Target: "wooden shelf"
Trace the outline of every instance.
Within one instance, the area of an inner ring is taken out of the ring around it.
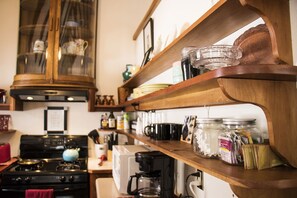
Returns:
[[[10,104],[4,104],[0,103],[0,110],[5,110],[6,111],[10,110]]]
[[[34,35],[32,34],[41,35],[47,35],[48,30],[48,26],[47,25],[39,24],[40,25],[36,24],[38,25],[31,25],[21,26],[19,30],[20,32],[20,34],[25,35]]]
[[[278,189],[297,188],[297,169],[290,168],[285,166],[262,170],[261,171],[255,170],[246,170],[240,166],[234,166],[226,164],[219,160],[213,159],[208,159],[202,158],[195,154],[193,151],[192,145],[179,141],[161,141],[153,140],[148,137],[141,135],[135,134],[135,131],[132,132],[117,130],[118,133],[126,135],[131,138],[136,139],[162,152],[167,155],[172,157],[185,163],[192,167],[196,168],[229,183],[231,185],[246,188],[251,188],[255,189],[259,188],[268,189]]]
[[[0,135],[3,134],[7,134],[16,132],[16,130],[9,130],[7,131],[0,131]]]
[[[272,149],[291,165],[297,168],[297,159],[294,154],[297,137],[295,130],[297,126],[295,119],[297,119],[297,114],[296,109],[297,103],[296,99],[297,95],[296,85],[297,67],[286,65],[246,65],[242,66],[233,66],[222,68],[208,72],[204,74],[161,90],[121,104],[124,106],[126,111],[144,110],[167,109],[206,106],[236,104],[250,103],[259,106],[265,114],[267,120],[270,143]],[[285,130],[287,135],[282,135]]]
[[[123,111],[123,108],[125,108],[121,105],[95,105],[95,111],[101,111],[99,112],[108,111],[119,112]]]
[[[63,32],[63,37],[76,37],[89,38],[93,38],[94,36],[94,34],[88,29],[84,27],[76,27],[62,26],[61,29],[62,34]]]
[[[140,110],[151,110],[175,108],[182,108],[200,106],[205,106],[233,104],[239,103],[241,102],[232,100],[226,96],[222,89],[218,79],[222,78],[235,79],[250,79],[266,81],[284,81],[295,82],[297,78],[297,67],[286,65],[241,65],[235,66],[225,67],[210,71],[196,77],[157,91],[121,104],[123,106],[129,111]]]
[[[277,0],[272,0],[269,4],[254,0],[246,0],[244,6],[237,0],[219,0],[216,4],[195,22],[186,30],[162,51],[154,57],[131,78],[120,87],[125,88],[135,88],[170,68],[173,62],[181,60],[181,51],[184,47],[189,46],[203,47],[211,45],[215,43],[236,31],[255,20],[261,16],[266,23],[272,39],[273,53],[275,59],[279,59],[289,64],[293,64],[291,45],[291,33],[289,21],[290,21],[289,10],[289,3]],[[278,12],[271,13],[271,10],[275,10],[276,7]]]

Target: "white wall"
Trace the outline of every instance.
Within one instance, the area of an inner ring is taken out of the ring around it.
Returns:
[[[97,62],[99,63],[97,69],[97,87],[101,95],[105,94],[117,96],[117,88],[123,83],[122,76],[127,64],[136,64],[136,58],[135,53],[136,51],[135,46],[136,42],[132,40],[132,36],[150,4],[151,0],[140,1],[138,0],[100,0],[99,9],[98,34],[99,32],[98,43]],[[117,97],[115,97],[116,101]]]

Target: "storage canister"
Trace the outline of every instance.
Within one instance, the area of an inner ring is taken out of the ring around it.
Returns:
[[[223,119],[223,124],[224,130],[219,136],[219,151],[221,160],[230,164],[238,165],[243,164],[243,160],[242,147],[243,144],[252,144],[263,143],[264,140],[256,126],[256,119]]]
[[[194,152],[198,155],[202,157],[209,158],[217,158],[219,157],[219,153],[218,138],[223,129],[222,126],[222,119],[218,118],[198,118],[197,121],[197,129],[194,134],[193,145]]]

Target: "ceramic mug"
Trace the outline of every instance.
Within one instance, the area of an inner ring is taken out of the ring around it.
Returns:
[[[33,47],[33,52],[36,53],[40,53],[44,52],[45,48],[45,46],[44,41],[40,40],[36,40]]]
[[[75,41],[74,41],[76,44],[76,54],[79,55],[84,56],[85,51],[88,46],[88,42],[82,39],[75,39]]]
[[[77,48],[76,43],[73,41],[68,41],[70,42],[66,43],[67,47],[66,50],[67,53],[72,54],[76,54]]]

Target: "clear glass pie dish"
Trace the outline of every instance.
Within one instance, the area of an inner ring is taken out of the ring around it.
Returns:
[[[239,60],[242,56],[242,51],[239,47],[231,45],[214,45],[210,46],[196,49],[191,51],[190,56],[190,60],[192,65],[197,68],[204,67],[210,70],[219,69],[217,68],[235,65],[237,65],[241,62]]]

